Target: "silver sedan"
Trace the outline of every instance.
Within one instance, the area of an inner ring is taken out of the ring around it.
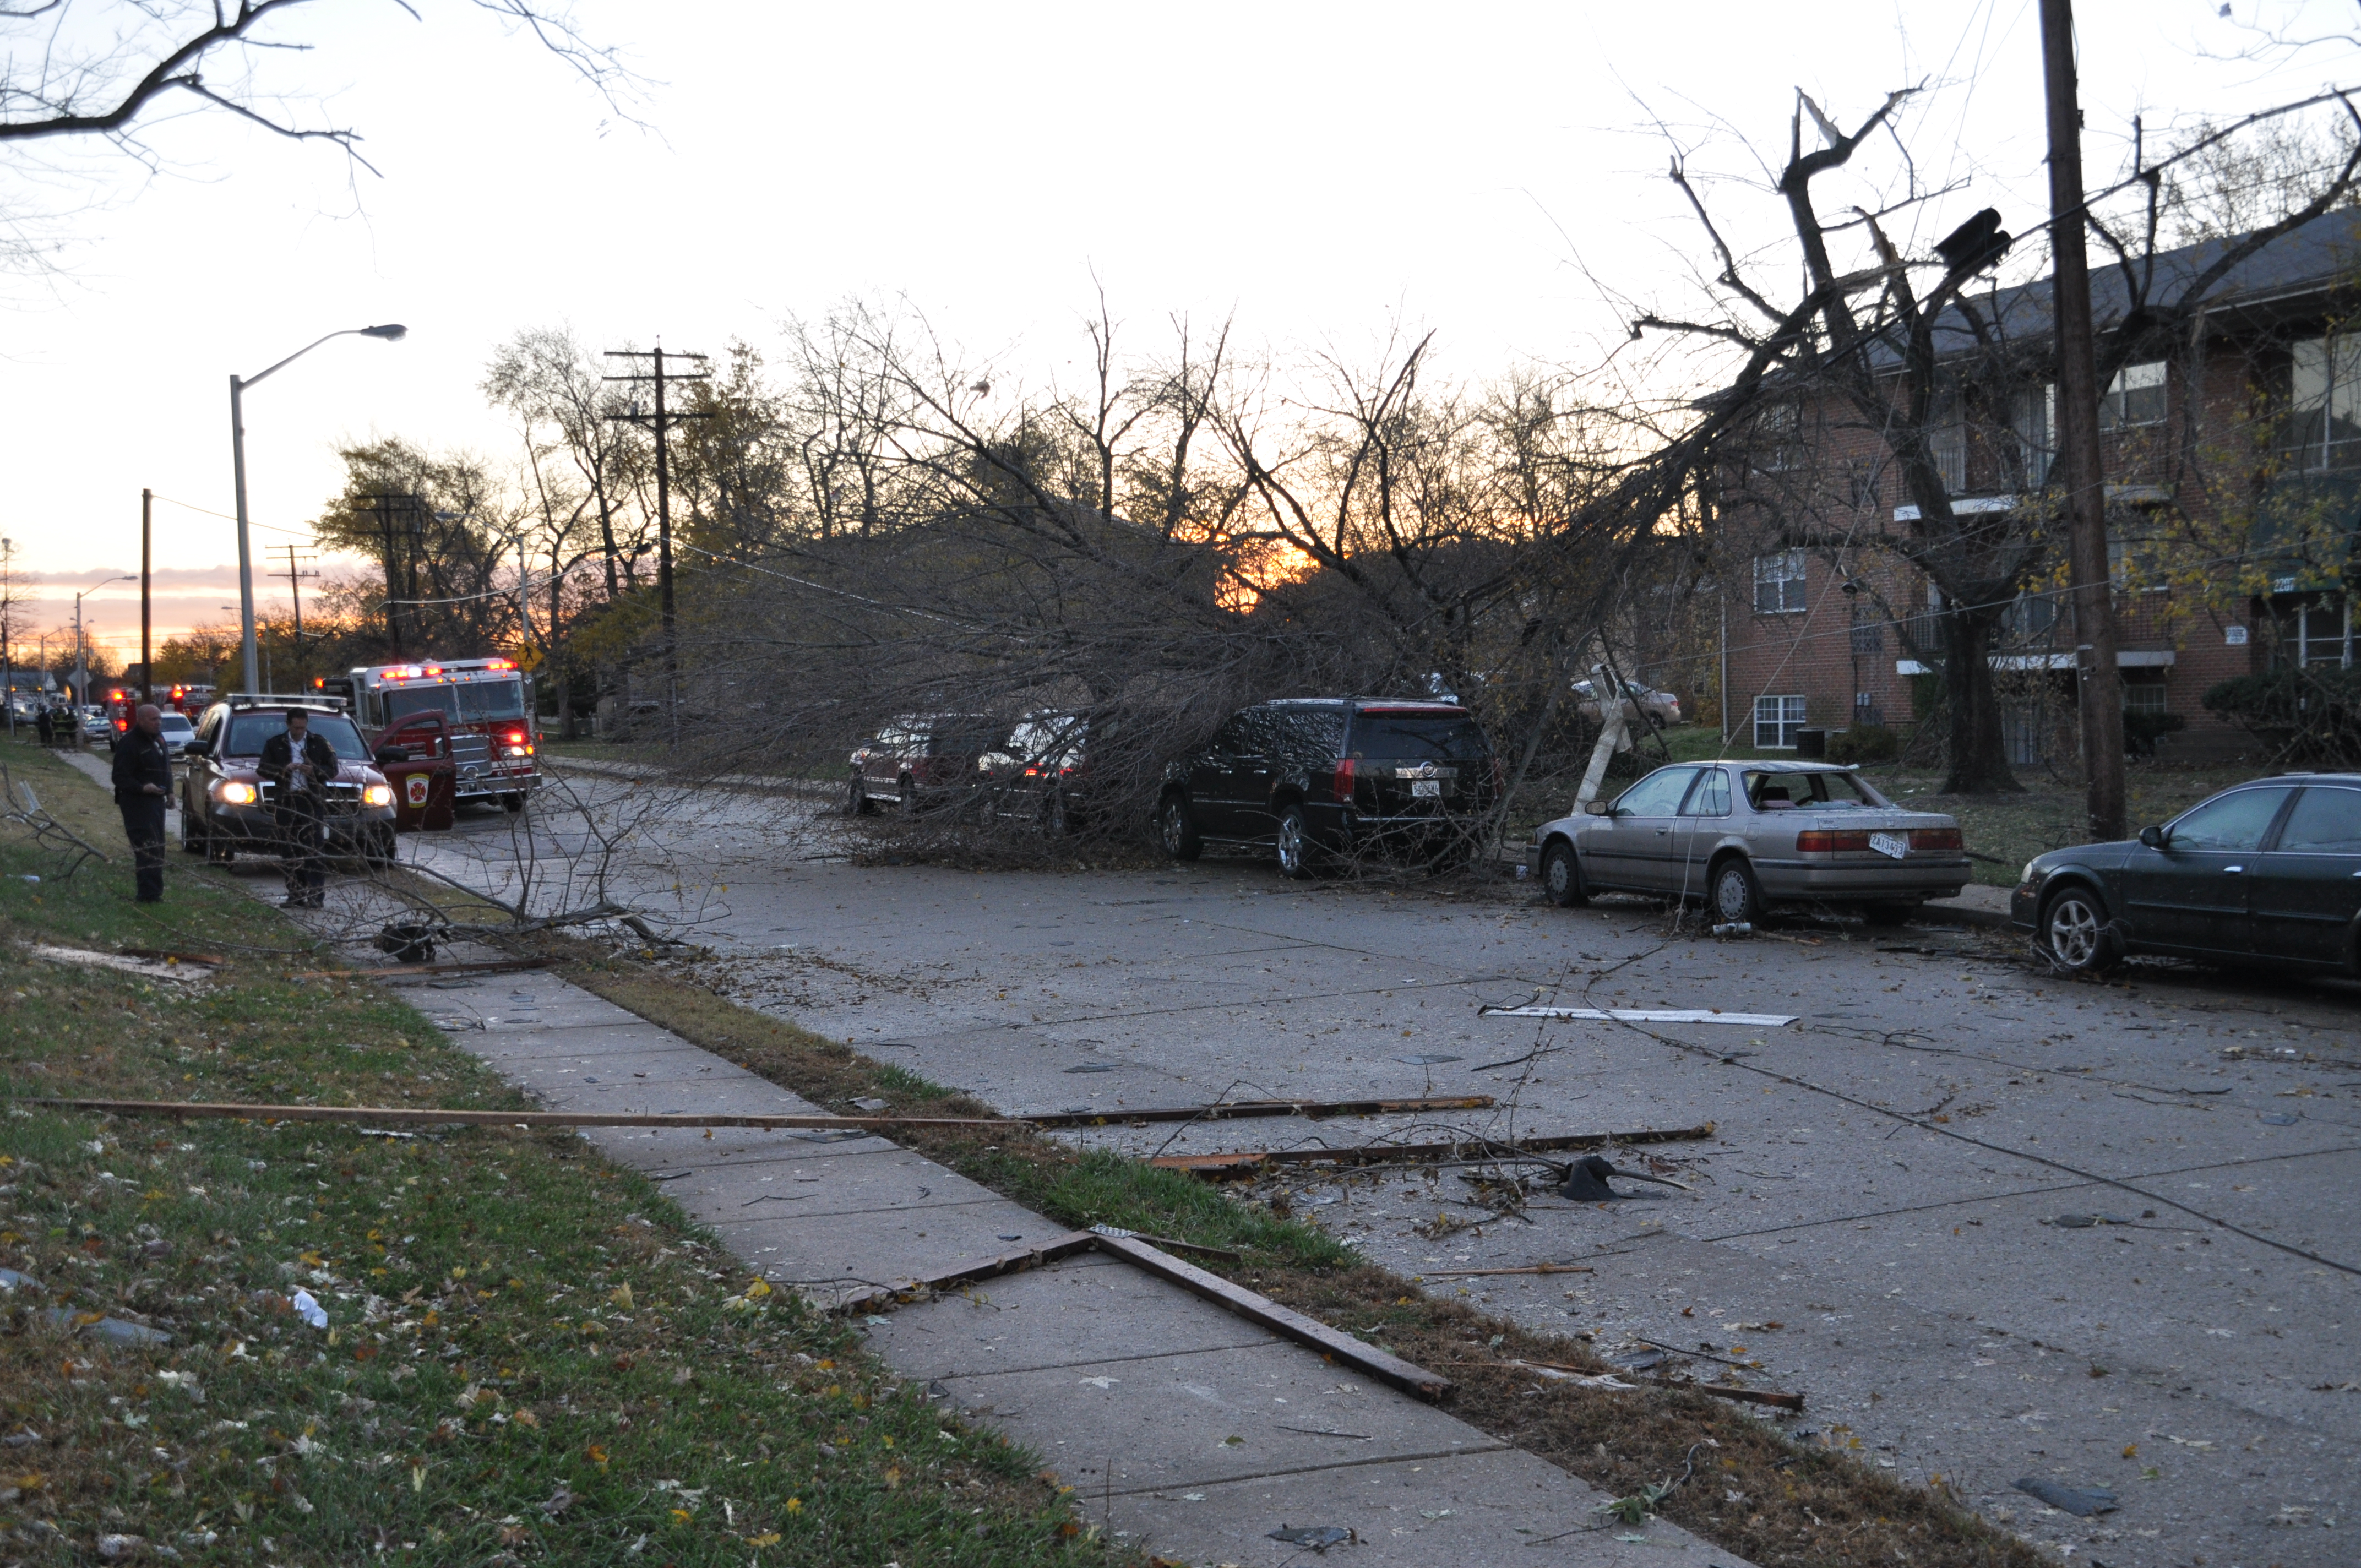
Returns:
[[[1618,890],[1703,902],[1718,921],[1750,922],[1779,903],[1857,906],[1873,924],[1900,924],[1926,899],[1957,896],[1971,870],[1956,819],[1894,806],[1851,769],[1821,762],[1772,761],[1685,763],[1657,769],[1609,803],[1594,800],[1583,814],[1555,819],[1536,828],[1529,853],[1533,873],[1554,904],[1578,906],[1595,891]]]

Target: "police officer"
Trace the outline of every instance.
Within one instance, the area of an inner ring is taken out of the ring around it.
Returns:
[[[37,717],[37,728],[38,741],[43,748],[54,746],[55,728],[50,706],[45,701],[38,706]]]
[[[170,751],[161,737],[160,712],[155,705],[141,705],[133,727],[117,739],[113,749],[112,783],[135,863],[137,902],[159,903],[163,894],[166,807],[171,786]]]
[[[286,892],[283,906],[293,908],[322,908],[326,871],[323,846],[326,785],[337,773],[338,762],[332,746],[324,738],[308,731],[308,711],[296,707],[287,712],[287,729],[265,741],[258,771],[262,778],[276,785],[275,819],[281,839]]]

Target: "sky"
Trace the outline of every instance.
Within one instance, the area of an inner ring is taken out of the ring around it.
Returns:
[[[266,59],[262,81],[299,119],[357,127],[373,175],[321,143],[292,143],[217,114],[176,114],[146,133],[157,167],[49,146],[0,158],[0,213],[51,243],[48,271],[0,274],[0,534],[13,542],[14,637],[25,648],[70,621],[74,590],[97,640],[137,651],[137,569],[141,488],[155,490],[156,635],[222,620],[237,597],[226,387],[335,330],[400,321],[405,341],[335,338],[247,394],[247,444],[257,573],[269,570],[341,484],[338,446],[387,435],[512,460],[518,435],[477,391],[489,356],[519,328],[569,322],[596,347],[768,348],[785,323],[854,296],[905,301],[1005,380],[1038,385],[1075,371],[1097,291],[1142,352],[1163,343],[1170,316],[1235,321],[1236,339],[1288,367],[1323,351],[1365,358],[1397,330],[1435,331],[1439,368],[1475,378],[1532,364],[1592,370],[1620,350],[1631,302],[1688,305],[1699,233],[1664,173],[1679,146],[1742,253],[1776,241],[1780,213],[1763,190],[1801,89],[1850,122],[1898,85],[1927,84],[1898,121],[1927,201],[1914,218],[1918,247],[1987,203],[2024,233],[2048,210],[2036,0],[1950,4],[1301,4],[894,5],[578,0],[577,16],[645,81],[622,116],[559,60],[465,0],[297,7],[280,33],[315,47]],[[2120,167],[2135,113],[2153,126],[2244,111],[2361,77],[2361,49],[2340,42],[2262,62],[2234,58],[2263,26],[2323,35],[2359,30],[2351,4],[2088,0],[2077,7],[2092,180]],[[1900,191],[1900,153],[1883,144],[1863,193]]]

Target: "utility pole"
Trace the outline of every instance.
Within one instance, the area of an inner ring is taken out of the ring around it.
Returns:
[[[13,539],[0,536],[0,707],[5,707],[7,731],[12,740],[16,725],[16,713],[13,675]]]
[[[299,571],[298,545],[287,544],[279,547],[287,556],[288,569],[284,575],[289,576],[293,605],[293,629],[297,663],[296,689],[300,691],[308,674],[308,664],[305,657],[300,599],[300,580],[303,578],[317,578],[318,573]],[[306,561],[316,559],[316,553],[305,553],[301,559]]]
[[[152,488],[142,488],[141,638],[141,700],[143,704],[152,703],[151,628]]]
[[[653,373],[604,377],[609,382],[653,383],[653,417],[640,413],[635,400],[631,411],[609,417],[651,426],[654,436],[658,498],[660,620],[666,683],[665,707],[669,744],[678,743],[678,671],[675,606],[669,514],[669,470],[667,436],[670,425],[680,421],[710,418],[710,413],[682,413],[668,411],[665,393],[668,383],[708,381],[711,374],[701,367],[708,361],[706,356],[675,351],[670,357],[695,361],[701,368],[690,373],[668,372],[660,341],[653,352],[607,351],[607,356],[653,360]]]
[[[2086,775],[2089,831],[2096,840],[2122,839],[2127,828],[2121,684],[2105,530],[2103,462],[2099,441],[2096,353],[2085,238],[2087,209],[2080,151],[2081,128],[2070,0],[2041,0],[2039,11],[2048,107],[2048,157],[2052,212],[2053,305],[2057,348],[2059,465],[2063,469],[2078,657],[2081,747]]]

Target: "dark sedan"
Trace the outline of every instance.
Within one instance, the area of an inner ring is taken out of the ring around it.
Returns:
[[[2356,930],[2361,930],[2361,773],[2288,774],[2235,786],[2133,839],[2054,850],[2029,861],[2012,899],[2012,916],[2064,969],[2080,973],[2103,970],[2131,953],[2155,953],[2226,962],[2263,963],[2319,972],[2353,972],[2356,966]]]

